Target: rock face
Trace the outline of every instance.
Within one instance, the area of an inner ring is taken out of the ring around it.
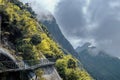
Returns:
[[[52,35],[52,36],[64,49],[63,50],[66,54],[66,52],[69,53],[70,53],[75,56],[78,54],[76,52],[70,43],[64,36],[61,31],[58,24],[57,23],[54,17],[51,15],[53,18],[50,20],[45,20],[41,22],[46,26],[48,30]]]
[[[58,73],[54,67],[49,67],[51,68],[47,67],[49,68],[43,68],[44,73],[43,77],[47,80],[62,80]]]
[[[0,60],[1,61],[2,61],[2,57],[1,56],[4,55],[9,58],[9,60],[15,61],[15,58],[5,49],[1,47],[0,48],[0,57],[1,57]]]
[[[119,73],[120,75],[120,68],[119,70],[120,66],[120,60],[118,58],[110,56],[111,55],[106,54],[106,52],[98,50],[96,47],[87,47],[90,45],[86,46],[86,44],[84,45],[83,46],[76,49],[76,50],[79,54],[80,60],[84,67],[91,75],[91,77],[92,75],[94,79],[99,80],[119,80],[120,78]]]
[[[9,51],[8,51],[0,46],[0,61],[13,61],[16,66],[20,68],[22,67],[20,66],[18,65],[20,64],[16,64],[16,60],[13,55],[10,54]],[[18,72],[11,72],[6,75],[5,75],[0,74],[0,76],[2,76],[2,78],[0,78],[0,80],[4,79],[3,77],[5,76],[5,80],[17,80],[15,79],[19,80],[20,79],[21,80],[23,78],[19,76],[22,75]],[[29,71],[27,75],[29,79],[30,80],[36,80],[36,76],[34,72],[30,71]],[[4,66],[6,66],[5,63]],[[15,76],[16,74],[16,78]],[[4,57],[4,58],[3,59],[3,57]],[[24,62],[23,61],[23,63],[24,63]],[[14,74],[14,75],[13,76],[13,74]],[[7,76],[7,77],[6,78],[6,76]]]
[[[15,62],[15,58],[5,49],[0,46],[0,61],[4,61],[7,60],[7,61],[12,61]],[[17,79],[19,80],[19,73],[15,73],[14,71],[13,73],[2,74],[2,73],[0,74],[0,80],[16,80]],[[0,67],[2,70],[3,66],[6,66],[6,64],[3,65],[1,64],[0,65],[2,65],[2,67]],[[10,74],[14,74],[14,76]],[[0,63],[2,63],[2,62],[0,62]],[[16,77],[13,77],[16,76]],[[6,77],[7,76],[7,77]],[[16,78],[17,77],[17,78]]]

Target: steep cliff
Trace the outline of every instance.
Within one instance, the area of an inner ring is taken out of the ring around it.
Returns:
[[[65,38],[60,29],[58,24],[57,23],[55,18],[53,18],[55,17],[50,14],[50,17],[53,19],[50,20],[45,19],[47,20],[44,19],[42,22],[47,28],[49,32],[50,32],[52,36],[59,44],[59,46],[60,44],[62,48],[63,46],[63,50],[67,55],[67,53],[71,53],[72,55],[77,56],[77,53],[72,46],[69,41]],[[48,17],[49,17],[49,16],[48,15]]]
[[[27,4],[24,5],[23,3],[18,0],[0,0],[0,12],[1,38],[1,43],[0,47],[7,49],[10,53],[16,60],[20,60],[24,61],[29,60],[34,61],[32,60],[37,61],[44,58],[48,58],[48,60],[50,60],[49,58],[55,59],[54,60],[56,68],[55,70],[55,67],[49,68],[50,67],[45,68],[45,67],[41,70],[36,70],[32,71],[32,72],[38,77],[35,79],[40,80],[46,80],[44,79],[51,80],[61,80],[60,76],[65,80],[78,80],[82,79],[87,80],[92,80],[92,79],[88,73],[82,68],[80,69],[77,64],[78,62],[73,56],[64,54],[63,49],[50,35],[51,34],[47,31],[46,26],[44,26],[41,22],[36,19],[36,15],[29,5]],[[19,80],[29,80],[28,76],[23,75],[22,74],[22,78],[20,77],[21,75],[17,75],[21,78],[17,79],[15,76],[16,79]],[[7,80],[5,74],[4,76],[0,74],[1,78],[1,80]],[[35,64],[37,62],[27,63],[27,66]],[[10,73],[12,74],[8,74],[8,76],[14,75],[16,73]],[[28,75],[31,71],[27,71],[29,72],[24,72]],[[4,59],[1,59],[1,61],[8,60]],[[0,62],[1,64],[5,66],[2,62]],[[14,78],[14,76],[12,76],[13,78]],[[57,72],[56,70],[57,68]],[[59,72],[59,76],[58,74]]]

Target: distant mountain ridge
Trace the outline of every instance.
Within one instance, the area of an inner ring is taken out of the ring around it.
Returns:
[[[86,70],[92,75],[94,79],[99,80],[120,80],[120,68],[119,70],[120,66],[120,59],[119,59],[115,57],[113,57],[107,54],[103,51],[97,50],[97,48],[95,47],[88,47],[89,45],[87,46],[88,43],[87,43],[81,47],[79,47],[75,50],[79,53],[80,60]]]

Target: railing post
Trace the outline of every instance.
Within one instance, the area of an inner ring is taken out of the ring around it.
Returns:
[[[0,44],[1,46],[2,36],[2,31],[1,29],[2,25],[1,27],[2,23],[2,18],[0,13]]]

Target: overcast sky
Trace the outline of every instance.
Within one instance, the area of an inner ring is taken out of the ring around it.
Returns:
[[[25,0],[28,1],[34,1],[34,5],[33,6],[37,13],[39,13],[39,11],[44,11],[42,12],[47,13],[46,11],[50,12],[56,17],[58,24],[59,24],[62,31],[66,38],[70,41],[74,48],[75,48],[82,45],[86,42],[90,42],[93,44],[91,45],[96,45],[98,48],[103,49],[110,54],[115,56],[119,56],[120,58],[120,0]]]
[[[119,56],[120,58],[120,0],[84,0],[64,0],[59,3],[61,4],[58,4],[56,14],[55,13],[58,23],[59,23],[64,34],[74,47],[75,48],[80,45],[81,45],[86,42],[91,42],[92,44],[97,46],[98,48],[103,49],[110,54],[115,56]]]

